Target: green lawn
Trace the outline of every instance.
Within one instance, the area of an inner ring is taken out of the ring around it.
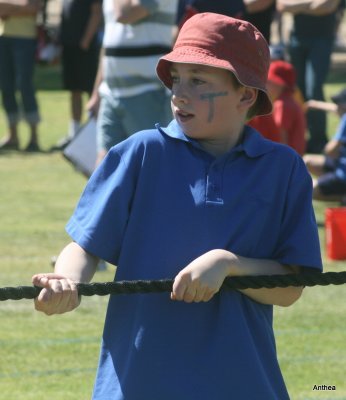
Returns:
[[[60,316],[47,317],[34,311],[31,300],[0,302],[0,400],[39,400],[48,398],[52,400],[82,400],[90,398],[98,356],[99,343],[102,332],[107,297],[84,297],[81,307],[74,312]],[[51,270],[51,256],[56,254],[69,240],[64,230],[64,226],[73,209],[85,183],[85,178],[74,170],[59,153],[26,154],[19,152],[0,153],[1,200],[0,205],[1,224],[0,231],[0,287],[29,285],[32,274]],[[275,326],[279,358],[292,400],[323,399],[346,399],[346,321],[346,289],[342,286],[306,288],[301,300],[292,307],[275,309]],[[38,93],[43,119],[40,129],[42,148],[47,149],[65,134],[68,123],[68,94],[60,90],[58,77],[59,68],[38,68],[37,79]],[[315,203],[315,209],[320,228],[321,245],[324,252],[324,211],[327,204]],[[326,90],[328,96],[341,88],[342,73],[331,75]],[[326,271],[340,271],[346,269],[345,262],[332,262],[324,258]],[[112,281],[114,270],[110,268],[106,271],[96,273],[95,281]],[[336,391],[313,391],[314,385],[335,385]],[[328,116],[328,131],[331,136],[337,122],[336,117]],[[24,147],[28,128],[22,123],[21,128]],[[4,132],[5,126],[3,116],[0,120],[0,133]]]

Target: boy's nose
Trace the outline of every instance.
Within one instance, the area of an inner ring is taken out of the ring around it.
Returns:
[[[172,89],[172,101],[174,104],[178,104],[181,102],[186,102],[187,100],[187,95],[185,90],[180,86],[177,86]]]

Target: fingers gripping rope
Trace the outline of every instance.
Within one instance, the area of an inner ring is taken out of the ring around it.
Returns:
[[[252,289],[296,286],[315,286],[340,285],[346,283],[346,271],[334,272],[320,273],[316,272],[282,275],[239,276],[226,278],[221,289],[241,289],[254,288]],[[152,281],[142,280],[140,281],[126,281],[99,283],[79,283],[77,287],[79,295],[90,296],[97,295],[102,296],[107,295],[141,293],[156,293],[169,292],[172,290],[173,280],[160,280]],[[0,288],[0,301],[9,300],[32,299],[38,296],[42,288],[34,286],[20,286],[18,287],[8,287]]]

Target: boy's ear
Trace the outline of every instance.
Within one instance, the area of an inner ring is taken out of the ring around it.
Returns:
[[[243,87],[243,92],[240,98],[238,110],[246,115],[246,119],[250,120],[253,117],[257,114],[257,101],[259,90],[254,88],[248,87]]]
[[[243,92],[240,100],[242,105],[249,107],[250,107],[255,104],[258,94],[258,89],[253,88],[249,87],[243,87]]]

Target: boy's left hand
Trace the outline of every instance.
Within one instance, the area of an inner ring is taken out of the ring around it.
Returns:
[[[218,292],[224,280],[230,273],[230,268],[233,258],[236,259],[235,255],[227,251],[218,249],[207,252],[193,261],[182,270],[178,274],[175,278],[171,295],[171,300],[181,300],[188,303],[195,302],[205,302],[210,300],[214,294]]]

